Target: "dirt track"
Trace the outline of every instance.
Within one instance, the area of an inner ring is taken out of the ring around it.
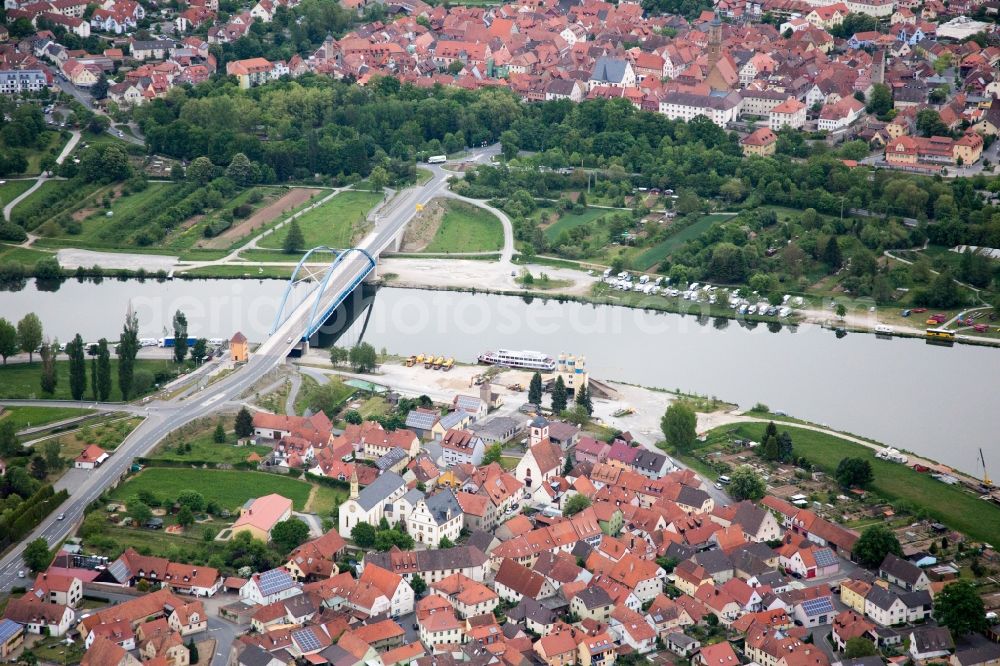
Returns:
[[[248,218],[224,231],[222,234],[199,243],[199,247],[214,249],[227,249],[236,241],[247,236],[264,225],[273,220],[285,211],[293,209],[308,201],[311,197],[321,192],[321,190],[310,188],[292,188],[282,196],[269,204],[258,210]]]

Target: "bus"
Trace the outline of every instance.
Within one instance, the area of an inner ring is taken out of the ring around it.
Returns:
[[[448,156],[444,155],[435,155],[427,158],[427,164],[437,164],[446,162]]]
[[[947,341],[954,341],[956,336],[954,331],[942,328],[930,328],[925,330],[925,335],[928,340]]]

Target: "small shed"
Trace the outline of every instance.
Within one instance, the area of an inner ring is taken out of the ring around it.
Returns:
[[[240,332],[236,332],[231,338],[230,343],[231,361],[235,363],[238,362],[246,362],[248,359],[248,341],[245,335]]]

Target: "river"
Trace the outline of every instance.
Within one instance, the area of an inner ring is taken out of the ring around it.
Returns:
[[[1000,351],[972,346],[939,347],[914,339],[879,339],[872,335],[850,334],[838,339],[833,332],[814,326],[774,329],[762,324],[752,328],[733,321],[544,299],[451,292],[383,288],[352,310],[354,319],[339,344],[350,345],[361,339],[400,355],[434,352],[472,363],[483,350],[500,348],[584,355],[593,377],[711,395],[748,407],[759,401],[789,414],[912,451],[972,473],[979,473],[978,450],[982,447],[992,468],[1000,471],[1000,391]],[[49,335],[64,341],[79,331],[89,342],[101,336],[117,337],[129,300],[139,316],[142,337],[162,337],[176,309],[186,312],[191,335],[227,338],[239,329],[253,341],[266,337],[286,285],[282,281],[226,280],[79,283],[69,279],[56,292],[40,291],[31,280],[21,292],[0,292],[0,315],[14,322],[30,310],[38,313]]]

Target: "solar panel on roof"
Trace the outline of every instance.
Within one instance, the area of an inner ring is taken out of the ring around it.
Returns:
[[[22,630],[22,626],[16,622],[8,619],[0,620],[0,644],[6,643],[11,638]]]
[[[837,557],[833,552],[833,551],[827,548],[816,549],[814,556],[818,566],[823,567],[832,566],[838,563]]]
[[[119,559],[109,565],[107,571],[111,575],[119,582],[124,582],[131,578],[131,573],[123,560]]]
[[[261,592],[265,596],[279,592],[292,586],[293,582],[289,574],[283,570],[275,569],[260,574],[259,585]]]
[[[802,606],[804,611],[808,615],[817,615],[825,613],[829,613],[834,610],[832,603],[829,597],[823,597],[803,602]]]
[[[313,632],[310,628],[305,628],[292,633],[292,638],[299,646],[303,652],[310,652],[320,650],[322,646]]]

